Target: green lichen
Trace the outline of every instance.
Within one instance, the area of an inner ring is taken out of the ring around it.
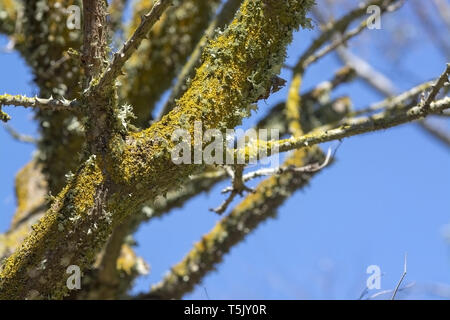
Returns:
[[[65,270],[69,264],[74,264],[84,268],[89,266],[110,231],[111,225],[103,222],[102,217],[96,216],[95,202],[99,193],[99,189],[103,182],[103,175],[99,167],[99,162],[94,160],[91,164],[87,164],[80,169],[72,180],[56,198],[51,207],[39,222],[32,227],[33,231],[25,240],[19,250],[15,251],[13,255],[7,259],[0,274],[0,299],[24,299],[33,291],[33,298],[62,298],[67,291],[65,284]],[[96,234],[87,235],[89,229],[97,225]],[[65,259],[63,264],[61,258],[71,254],[71,259]],[[45,259],[45,269],[42,269],[42,263]],[[44,283],[39,279],[45,279]]]
[[[127,139],[127,146],[117,149],[112,142],[112,166],[110,170],[115,180],[128,185],[135,185],[140,182],[147,188],[156,190],[155,186],[162,192],[172,188],[195,170],[192,166],[177,166],[170,161],[170,151],[174,144],[170,139],[174,130],[178,128],[180,123],[186,123],[186,115],[189,115],[189,133],[193,136],[193,121],[203,121],[204,129],[215,128],[220,129],[233,128],[239,124],[249,105],[260,99],[262,88],[266,93],[270,90],[272,79],[280,70],[285,57],[286,46],[291,40],[293,30],[299,26],[310,27],[309,21],[305,16],[313,1],[245,1],[238,15],[226,30],[209,43],[204,52],[203,63],[198,69],[189,89],[178,101],[175,109],[161,120],[144,131],[130,135]],[[253,76],[252,81],[247,80]]]
[[[199,40],[209,21],[220,3],[219,0],[206,1],[202,0],[176,0],[150,32],[148,40],[144,40],[137,51],[126,64],[126,77],[122,78],[121,98],[133,106],[134,112],[137,117],[132,123],[142,127],[147,127],[151,118],[150,114],[161,95],[169,88],[176,73],[181,68]],[[151,9],[154,1],[146,0],[137,2],[135,7],[133,21],[130,27],[129,33],[135,30],[140,21],[140,16]]]
[[[291,41],[293,30],[301,25],[309,27],[309,22],[305,17],[306,11],[312,6],[313,1],[287,0],[248,0],[243,3],[240,12],[228,28],[208,45],[202,66],[198,70],[190,88],[178,102],[174,110],[147,130],[125,136],[114,125],[117,119],[114,101],[105,101],[115,97],[102,94],[98,97],[101,101],[92,100],[104,107],[107,119],[100,121],[106,127],[109,123],[112,128],[105,127],[107,137],[99,135],[103,140],[94,142],[106,149],[80,167],[71,181],[59,194],[44,217],[34,227],[34,231],[5,263],[0,275],[0,298],[17,299],[28,297],[39,298],[62,298],[67,292],[65,281],[67,263],[78,265],[83,270],[93,262],[114,228],[139,209],[145,200],[177,187],[201,166],[195,165],[177,166],[171,161],[171,134],[177,127],[182,114],[189,114],[190,131],[195,120],[202,120],[205,129],[214,128],[222,129],[235,127],[242,119],[241,113],[249,104],[258,100],[263,88],[269,93],[273,77],[279,72],[285,56],[286,45]],[[248,82],[248,77],[258,71],[260,72],[253,83]],[[87,132],[95,132],[88,121]],[[196,102],[201,95],[203,100],[199,106]],[[40,268],[45,259],[45,272]],[[58,232],[62,228],[69,232]]]

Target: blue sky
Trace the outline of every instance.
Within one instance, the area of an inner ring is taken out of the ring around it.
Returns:
[[[433,298],[431,294],[418,290],[422,285],[434,283],[450,284],[450,249],[442,234],[443,227],[450,222],[450,151],[424,133],[416,124],[408,124],[388,130],[345,139],[338,150],[336,163],[324,170],[311,181],[311,185],[295,195],[280,208],[278,217],[265,223],[231,251],[214,273],[209,274],[201,285],[184,298],[192,299],[356,299],[364,288],[367,276],[366,269],[371,264],[379,265],[384,274],[380,289],[393,289],[402,273],[404,253],[408,252],[408,273],[404,283],[417,283],[409,298]],[[415,22],[407,7],[382,19],[382,30],[368,30],[359,38],[350,43],[357,53],[393,80],[400,91],[441,75],[447,61],[433,46],[426,36],[414,29]],[[151,266],[151,273],[137,281],[133,292],[148,290],[150,284],[157,282],[172,265],[180,260],[198,239],[212,228],[220,217],[207,210],[221,203],[223,197],[219,192],[228,182],[219,185],[207,195],[202,195],[188,202],[186,208],[174,210],[169,216],[143,224],[135,236],[138,244],[136,250]],[[16,142],[0,127],[1,154],[0,179],[0,232],[6,231],[15,208],[14,177],[18,170],[29,161],[35,149],[33,145]],[[0,92],[34,95],[35,90],[29,70],[17,54],[2,52],[0,54]],[[329,78],[340,65],[339,59],[331,55],[309,69],[305,77],[304,91]],[[339,89],[335,95],[350,95],[355,109],[384,98],[372,92],[363,82],[357,81]],[[10,124],[21,133],[37,135],[37,127],[31,111],[22,108],[4,107],[12,118]],[[398,60],[386,63],[386,48],[379,44],[391,38],[393,29],[404,32],[411,41],[406,50],[401,50]],[[287,64],[294,64],[299,55],[310,42],[316,31],[301,31],[296,33],[293,44],[289,47]],[[258,113],[243,124],[248,127],[273,104],[286,98],[286,88],[260,104]],[[4,47],[8,40],[1,37],[0,47]],[[282,78],[289,79],[289,72],[283,70]]]

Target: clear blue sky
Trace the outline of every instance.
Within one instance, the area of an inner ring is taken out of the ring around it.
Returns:
[[[392,289],[402,274],[404,253],[408,252],[408,273],[404,283],[416,282],[416,289],[408,298],[432,298],[418,289],[423,285],[433,283],[450,284],[450,264],[449,247],[442,235],[442,227],[450,222],[450,152],[434,140],[423,133],[417,125],[410,124],[380,132],[345,139],[339,149],[336,162],[313,179],[310,186],[298,193],[280,208],[278,218],[261,226],[228,254],[221,265],[203,281],[186,299],[302,299],[356,299],[365,287],[367,265],[378,264],[384,274],[381,284],[383,289]],[[407,7],[395,14],[383,18],[383,30],[367,30],[361,38],[351,42],[357,48],[356,52],[392,79],[401,91],[442,74],[446,60],[432,45],[424,34],[414,31],[415,22]],[[198,239],[212,228],[219,218],[207,209],[218,205],[223,199],[220,190],[227,184],[223,183],[208,194],[192,199],[185,208],[174,210],[170,215],[143,225],[135,235],[139,246],[135,249],[151,266],[151,273],[137,281],[133,292],[147,290],[150,284],[157,282],[172,265],[180,260]],[[0,128],[1,154],[0,179],[0,233],[7,230],[15,208],[14,177],[18,170],[29,161],[35,146],[14,141],[4,129]],[[29,71],[18,54],[0,52],[0,92],[34,95],[36,90]],[[395,63],[395,68],[385,63],[387,48],[376,44],[392,36],[390,28],[396,28],[413,40]],[[305,76],[304,91],[327,78],[340,66],[338,58],[332,55],[312,67]],[[338,94],[350,95],[357,109],[381,98],[359,81],[339,89]],[[5,107],[12,118],[10,124],[21,133],[38,135],[32,112],[21,108]],[[292,64],[314,35],[316,31],[301,31],[295,35],[294,43],[289,47],[287,64]],[[272,103],[283,100],[287,92],[285,88],[260,105],[260,111],[245,124],[252,124]],[[3,36],[0,40],[0,47],[6,46],[7,40]],[[284,71],[282,76],[289,80],[289,74]]]

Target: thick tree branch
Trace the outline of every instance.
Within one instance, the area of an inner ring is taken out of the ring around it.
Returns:
[[[192,122],[202,119],[204,127],[221,129],[235,127],[246,114],[248,105],[270,91],[272,80],[282,67],[287,45],[291,40],[293,30],[301,25],[309,27],[309,21],[304,17],[314,2],[307,0],[245,0],[241,8],[240,13],[225,31],[212,42],[206,50],[205,59],[189,89],[178,102],[177,107],[160,121],[144,131],[126,136],[118,132],[105,141],[109,152],[92,155],[79,169],[53,203],[44,218],[34,227],[34,231],[5,263],[0,274],[0,298],[18,299],[23,298],[61,298],[67,291],[65,284],[67,265],[76,264],[83,270],[90,264],[111,233],[112,229],[137,210],[148,196],[155,196],[175,187],[187,179],[190,174],[202,167],[197,165],[177,166],[169,160],[174,143],[168,141],[187,114],[186,128],[193,130]]]
[[[177,77],[176,82],[167,101],[160,112],[157,119],[159,120],[165,115],[174,107],[176,99],[180,98],[187,88],[186,81],[194,76],[195,68],[199,65],[201,54],[209,39],[213,38],[217,28],[222,28],[231,21],[234,15],[242,2],[242,0],[227,0],[219,13],[211,22],[204,34],[195,47],[189,59]]]

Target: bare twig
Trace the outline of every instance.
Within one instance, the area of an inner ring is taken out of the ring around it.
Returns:
[[[309,63],[305,64],[314,53],[318,50],[328,41],[340,33],[344,33],[351,23],[366,14],[367,8],[371,5],[376,5],[381,7],[381,11],[392,10],[396,8],[396,6],[392,7],[393,4],[398,3],[399,0],[371,0],[357,7],[341,18],[334,22],[328,24],[322,28],[322,32],[319,36],[302,55],[293,69],[297,72],[303,73],[303,71]],[[359,29],[365,22],[363,22],[360,27],[348,33],[348,37],[350,38],[361,32]],[[329,49],[330,48],[322,50],[321,56],[327,54]],[[318,13],[317,7],[313,9],[314,14]]]
[[[341,46],[342,47],[337,48],[336,52],[339,58],[347,65],[351,66],[356,70],[359,77],[379,92],[385,96],[393,96],[397,91],[397,89],[390,79],[378,71],[374,69],[371,65],[364,60],[354,54],[349,50]]]
[[[81,61],[84,68],[85,76],[83,88],[88,88],[90,81],[98,76],[102,70],[107,56],[108,36],[108,29],[106,16],[107,14],[107,2],[103,0],[83,0],[83,48],[81,56]]]
[[[392,289],[388,289],[390,290],[383,290],[376,293],[368,297],[367,300],[369,300],[373,299],[382,295],[393,293],[394,290]],[[407,290],[410,289],[416,285],[415,281],[410,283],[398,289],[398,292],[402,292]]]
[[[29,135],[22,134],[17,131],[11,126],[7,124],[5,124],[4,127],[6,131],[10,134],[12,138],[21,142],[35,144],[39,141],[35,138]]]
[[[373,68],[365,61],[356,56],[343,46],[336,46],[336,52],[340,59],[344,61],[345,64],[354,68],[359,76],[360,77],[384,95],[389,96],[394,96],[397,90],[390,80],[382,74],[377,71]],[[386,11],[391,12],[398,9],[402,5],[404,1],[395,2],[391,1],[381,8],[384,13]],[[332,34],[332,39],[333,37],[336,44],[343,38],[342,34],[345,30],[345,29],[336,28],[334,34]],[[321,11],[317,10],[313,10],[314,15],[323,25],[327,19]],[[365,7],[373,3],[367,3]],[[359,29],[355,29],[356,32]]]
[[[327,46],[313,54],[306,59],[303,64],[303,69],[315,62],[329,53],[332,52],[338,47],[346,43],[347,41],[361,33],[367,26],[367,20],[363,20],[358,27],[355,28],[350,31],[345,33],[342,37],[337,38],[331,43]]]
[[[361,115],[368,114],[379,111],[383,109],[392,109],[397,107],[402,106],[410,100],[415,99],[426,90],[432,87],[434,81],[429,81],[416,86],[405,92],[399,95],[394,97],[390,97],[382,101],[373,104],[369,106],[350,113],[351,114],[347,115],[352,117]]]
[[[450,44],[448,41],[448,37],[441,37],[447,33],[441,31],[441,30],[435,23],[435,19],[428,14],[425,1],[415,0],[417,1],[410,1],[412,7],[414,12],[417,16],[424,29],[427,33],[432,42],[440,49],[444,57],[448,58],[450,54]]]
[[[397,293],[401,284],[403,281],[407,273],[407,255],[405,252],[404,265],[404,270],[402,275],[393,293],[391,300],[394,300]]]

